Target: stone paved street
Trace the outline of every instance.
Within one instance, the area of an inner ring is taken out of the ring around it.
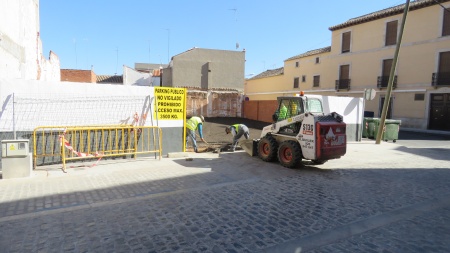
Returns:
[[[38,167],[31,178],[0,180],[0,252],[450,252],[450,142],[438,142],[431,148],[417,146],[413,148],[391,143],[376,144],[365,139],[362,143],[349,143],[346,157],[318,166],[307,165],[296,169],[286,169],[275,163],[266,163],[243,152],[227,153],[189,153],[193,161],[177,158],[150,159],[103,161],[96,167],[73,167],[65,174],[56,166]]]

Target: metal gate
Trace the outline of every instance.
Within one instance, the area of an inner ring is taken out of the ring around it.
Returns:
[[[86,159],[97,159],[97,163],[101,158],[122,156],[123,157],[136,158],[137,155],[155,153],[161,160],[162,152],[162,128],[150,126],[115,125],[117,126],[43,126],[35,128],[33,132],[33,151],[34,169],[39,164],[62,163],[65,172],[67,161]]]

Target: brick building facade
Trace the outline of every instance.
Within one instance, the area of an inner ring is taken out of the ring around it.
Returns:
[[[61,69],[61,81],[79,82],[90,83],[95,83],[97,82],[97,78],[95,73],[91,70],[83,70],[65,69]]]

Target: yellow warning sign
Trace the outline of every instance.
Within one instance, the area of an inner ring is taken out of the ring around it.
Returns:
[[[14,151],[15,149],[15,145],[11,144],[9,150]]]
[[[154,114],[156,119],[167,120],[182,120],[184,115],[185,99],[185,88],[175,88],[162,87],[158,88],[155,88],[155,92],[156,104]]]

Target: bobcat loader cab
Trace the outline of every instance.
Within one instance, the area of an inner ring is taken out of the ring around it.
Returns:
[[[290,96],[278,97],[278,108],[273,116],[274,123],[263,128],[260,139],[254,140],[251,149],[248,142],[241,142],[241,146],[249,153],[253,155],[257,155],[263,160],[268,162],[273,161],[278,158],[279,163],[285,167],[292,168],[297,167],[303,159],[311,160],[314,164],[322,164],[331,159],[341,158],[346,152],[346,125],[343,121],[342,116],[334,112],[329,114],[323,113],[323,107],[321,96],[305,96],[301,94],[298,96]]]

